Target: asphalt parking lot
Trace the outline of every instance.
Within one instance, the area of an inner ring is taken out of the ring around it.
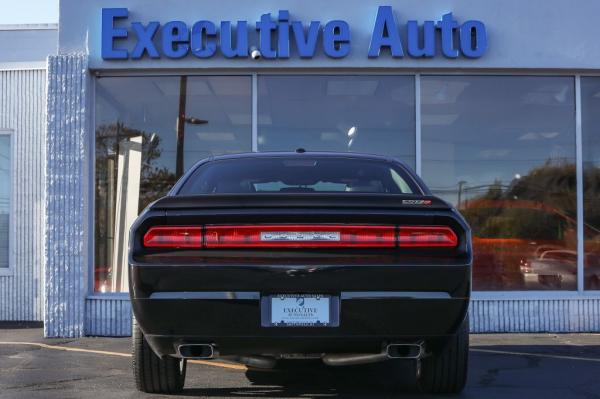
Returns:
[[[129,338],[43,339],[40,328],[0,328],[0,398],[45,398],[159,398],[167,396],[141,394],[135,390],[130,368]],[[472,335],[468,386],[459,398],[545,398],[600,398],[600,334],[557,335],[553,334],[494,334],[490,335]],[[232,398],[382,398],[386,397],[423,398],[436,397],[410,392],[411,378],[404,379],[405,392],[397,393],[381,387],[387,385],[376,368],[332,369],[312,363],[309,367],[290,367],[280,372],[263,372],[249,371],[239,364],[227,361],[194,363],[189,365],[185,389],[182,395],[167,397]],[[407,370],[409,365],[399,365]]]

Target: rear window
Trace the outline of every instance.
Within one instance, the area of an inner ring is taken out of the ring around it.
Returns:
[[[383,161],[346,158],[318,157],[300,157],[296,158],[271,157],[269,158],[243,158],[219,160],[206,163],[194,171],[179,191],[179,195],[234,193],[306,193],[314,192],[333,193],[345,192],[366,193],[412,194],[420,191],[403,169],[389,162]]]

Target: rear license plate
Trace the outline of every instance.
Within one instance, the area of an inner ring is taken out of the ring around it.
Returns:
[[[284,294],[282,295],[274,295],[263,297],[261,302],[261,325],[264,327],[335,327],[339,325],[339,298],[327,295],[297,294]]]

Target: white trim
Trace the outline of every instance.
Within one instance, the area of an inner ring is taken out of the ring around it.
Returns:
[[[88,246],[87,250],[88,258],[87,292],[94,294],[95,284],[95,260],[96,236],[95,232],[96,226],[96,174],[96,108],[96,89],[97,79],[92,77],[90,80],[90,92],[89,105],[90,109],[89,116],[89,127],[90,131],[89,138],[89,144],[90,154],[88,162],[89,172],[88,177],[91,181],[88,192],[89,197],[88,218],[89,227],[93,233],[88,234]]]
[[[251,152],[258,152],[258,77],[255,72],[252,76],[252,86],[251,90],[252,106],[252,114],[251,118],[252,122],[252,131],[251,135],[252,137]]]
[[[34,61],[12,62],[0,62],[0,71],[33,70],[47,70],[47,63],[44,59],[44,61]]]
[[[145,69],[141,68],[109,69],[90,68],[90,73],[95,77],[124,77],[175,76],[240,76],[265,75],[327,75],[336,76],[340,75],[353,76],[373,75],[380,76],[413,76],[417,75],[424,76],[506,76],[517,77],[521,76],[530,77],[540,76],[545,77],[573,77],[577,75],[577,71],[567,69],[555,70],[541,70],[537,69],[529,70],[518,69],[514,70],[496,70],[492,69],[482,70],[478,69],[472,70],[468,69],[452,70],[439,69],[424,71],[420,69],[394,69],[388,68],[382,69],[376,68],[372,69],[362,68],[339,68],[335,69],[325,68],[312,68],[308,69],[298,68],[283,69],[275,67],[262,69],[251,68],[213,69],[209,68],[203,69],[196,68],[168,69]],[[600,76],[600,71],[581,71],[580,76]]]
[[[421,177],[422,169],[422,145],[421,122],[421,74],[416,74],[414,78],[415,80],[415,170],[416,174]]]
[[[129,301],[130,300],[130,296],[128,292],[110,292],[104,293],[96,292],[90,294],[86,296],[86,300],[125,300]]]
[[[59,26],[58,23],[41,23],[37,24],[0,24],[0,31],[10,31],[31,30],[58,30]]]
[[[16,237],[15,212],[15,203],[14,198],[16,185],[15,172],[15,164],[17,157],[14,134],[16,130],[12,129],[0,128],[0,136],[8,135],[10,138],[10,146],[9,150],[10,154],[10,185],[9,208],[9,220],[8,237],[9,241],[8,246],[8,268],[0,268],[0,276],[13,276],[15,272],[15,242],[14,238]]]
[[[577,289],[579,293],[584,292],[584,261],[585,257],[584,238],[584,217],[583,213],[584,207],[583,194],[584,196],[583,183],[583,165],[582,134],[581,92],[581,78],[578,74],[575,78],[575,114],[576,126],[575,133],[576,155],[576,191],[577,213]]]
[[[553,300],[569,300],[592,299],[600,299],[600,291],[590,291],[590,290],[582,292],[574,291],[558,291],[554,290],[544,291],[533,291],[476,291],[472,292],[471,299],[474,300]]]

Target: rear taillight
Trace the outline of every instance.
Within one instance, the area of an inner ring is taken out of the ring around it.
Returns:
[[[398,232],[398,245],[401,247],[456,247],[458,243],[458,238],[451,228],[443,226],[400,226]]]
[[[380,248],[407,247],[457,247],[458,239],[451,227],[441,226],[398,226],[386,225],[382,226],[364,225],[207,225],[202,227],[198,226],[159,226],[150,228],[143,238],[144,247],[169,248],[297,248],[303,247],[324,248]]]
[[[207,248],[273,247],[395,247],[395,226],[366,226],[344,225],[261,225],[259,226],[205,226],[205,244]]]
[[[145,247],[172,248],[202,248],[202,227],[194,226],[158,226],[150,228],[144,236],[143,241]]]

